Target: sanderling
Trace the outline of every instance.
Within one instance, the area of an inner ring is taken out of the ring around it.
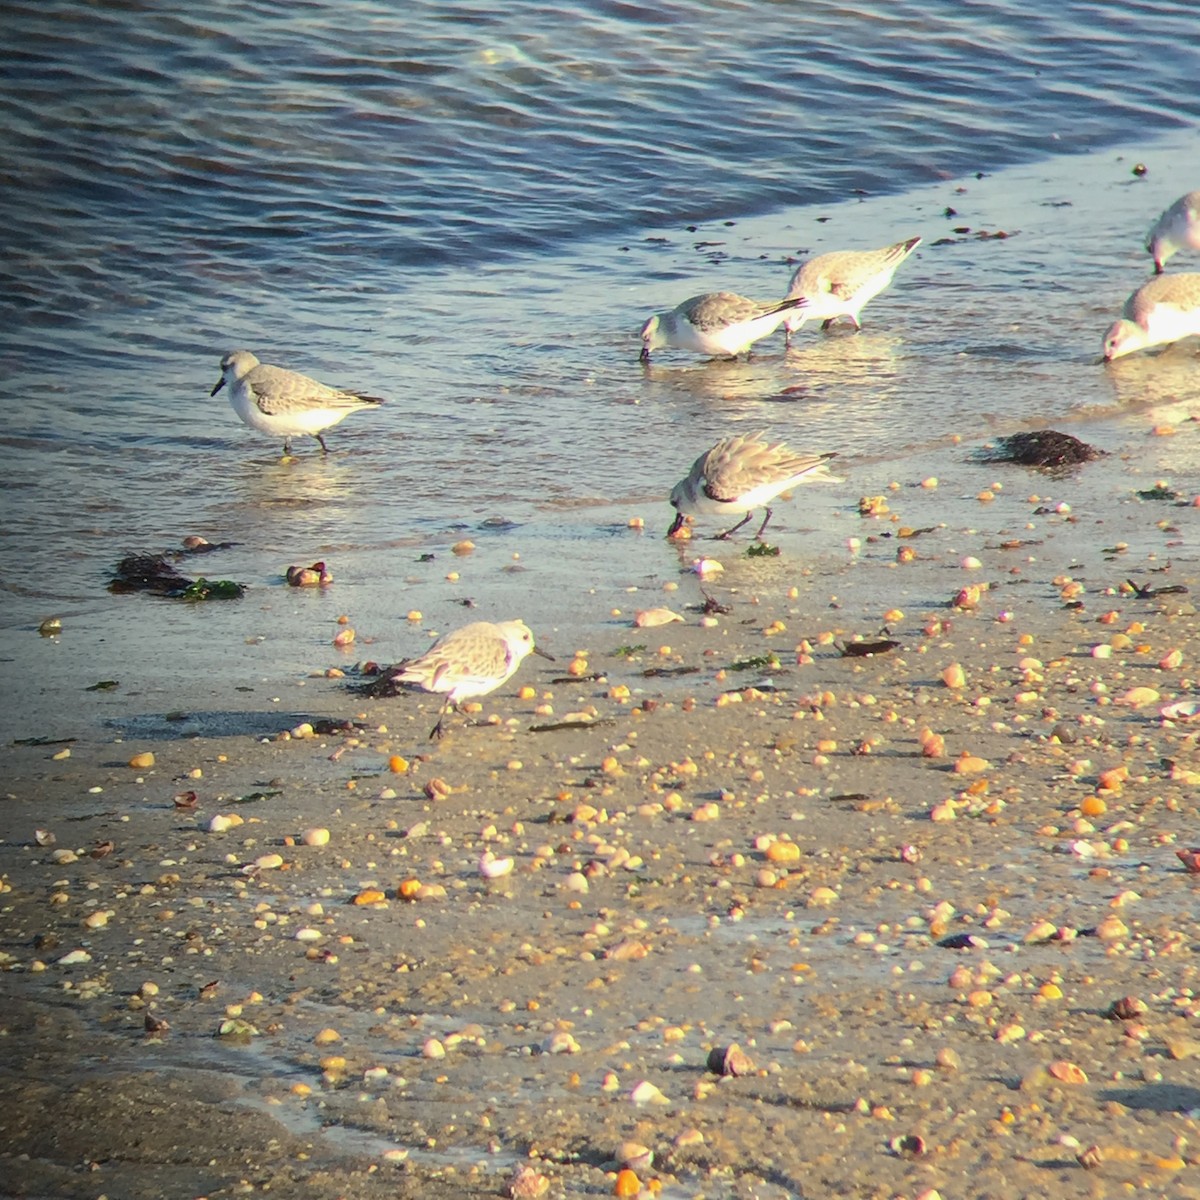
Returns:
[[[871,251],[835,251],[819,255],[803,263],[793,274],[787,295],[808,301],[796,312],[788,313],[784,320],[785,344],[790,345],[791,334],[809,320],[822,320],[822,329],[828,329],[837,317],[846,316],[860,329],[859,313],[866,304],[889,285],[897,268],[923,240],[918,236],[890,246]]]
[[[442,637],[423,655],[400,664],[391,678],[394,682],[413,684],[429,692],[448,694],[430,738],[441,738],[446,713],[465,699],[488,694],[502,685],[514,674],[530,651],[553,661],[551,656],[534,645],[533,634],[520,619],[495,623],[481,621],[468,624]]]
[[[1113,323],[1104,335],[1103,348],[1104,360],[1110,361],[1141,349],[1176,341],[1191,335],[1200,335],[1200,273],[1159,274],[1136,290],[1125,302],[1121,319]]]
[[[214,396],[228,383],[230,387],[230,403],[239,417],[246,425],[268,434],[284,437],[284,455],[290,455],[292,436],[306,434],[315,437],[324,452],[329,452],[322,431],[335,425],[352,412],[384,403],[377,397],[335,389],[297,372],[262,363],[248,350],[235,350],[225,355],[221,362],[222,376],[209,394]]]
[[[801,297],[777,302],[762,303],[732,292],[716,292],[691,297],[672,310],[652,315],[641,330],[642,348],[640,357],[643,362],[649,361],[651,351],[666,346],[713,356],[735,357],[748,350],[754,342],[772,333],[790,310],[803,306],[805,302]]]
[[[746,513],[740,522],[716,537],[724,539],[748,522],[755,507],[766,507],[766,514],[756,536],[760,540],[772,513],[769,502],[782,493],[801,483],[837,480],[826,470],[826,462],[836,454],[802,454],[794,452],[781,442],[768,443],[764,434],[734,436],[723,440],[697,459],[687,476],[673,488],[669,501],[678,511],[667,535],[672,536],[683,526],[685,514]]]
[[[1156,273],[1162,273],[1168,260],[1180,249],[1200,250],[1200,190],[1194,190],[1182,196],[1163,212],[1147,236],[1146,250],[1153,256]]]

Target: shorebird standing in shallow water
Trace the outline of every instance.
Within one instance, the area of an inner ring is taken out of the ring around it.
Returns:
[[[785,344],[790,345],[791,334],[809,320],[821,320],[826,331],[839,316],[849,317],[857,330],[861,328],[859,313],[866,304],[888,286],[896,270],[923,240],[918,236],[890,246],[868,251],[835,251],[819,255],[801,264],[792,277],[787,295],[805,299],[805,305],[785,317]]]
[[[806,304],[802,298],[792,298],[777,302],[762,303],[732,292],[716,292],[691,297],[672,310],[652,315],[642,328],[640,361],[648,362],[652,351],[667,346],[707,355],[734,358],[750,349],[754,342],[775,331],[788,312]]]
[[[228,383],[230,390],[230,403],[241,420],[254,429],[284,439],[284,455],[290,455],[292,436],[307,435],[315,437],[324,453],[329,452],[322,432],[337,424],[352,412],[384,403],[380,398],[332,388],[300,373],[263,363],[249,350],[235,350],[225,355],[221,362],[222,376],[209,394],[215,396]]]
[[[1125,302],[1121,319],[1113,323],[1104,335],[1103,346],[1104,360],[1109,361],[1148,347],[1174,342],[1190,335],[1200,335],[1200,273],[1160,274],[1136,290]]]
[[[1168,260],[1180,249],[1200,250],[1200,190],[1194,190],[1183,195],[1164,211],[1148,234],[1146,248],[1153,258],[1156,273],[1162,273]]]
[[[734,436],[723,440],[698,458],[687,475],[671,492],[670,501],[677,511],[667,536],[674,536],[684,523],[685,515],[731,514],[744,513],[743,520],[716,537],[724,540],[748,522],[754,509],[765,506],[766,514],[755,536],[759,541],[773,513],[769,503],[782,493],[802,483],[823,481],[837,482],[826,470],[826,464],[835,454],[802,454],[794,452],[781,442],[767,443],[764,434]]]
[[[444,734],[444,718],[450,709],[468,698],[489,694],[507,681],[531,652],[553,661],[553,657],[535,646],[532,632],[521,620],[510,620],[497,623],[482,621],[469,624],[447,634],[422,655],[399,665],[391,677],[392,682],[411,684],[433,693],[446,693],[446,699],[430,737],[436,739]]]

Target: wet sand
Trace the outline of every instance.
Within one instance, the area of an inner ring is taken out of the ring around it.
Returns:
[[[1197,880],[1175,852],[1195,844],[1200,757],[1190,710],[1161,710],[1194,697],[1200,627],[1193,491],[1156,477],[1165,447],[1190,464],[1200,427],[1183,411],[1071,430],[1111,453],[1060,478],[975,460],[969,444],[877,473],[887,510],[842,522],[854,546],[795,537],[801,501],[777,508],[779,558],[746,558],[747,540],[678,545],[680,571],[628,597],[597,588],[596,637],[571,673],[571,645],[553,666],[535,658],[436,745],[425,740],[439,704],[423,694],[369,701],[327,669],[345,661],[330,650],[299,692],[280,679],[275,704],[233,688],[214,709],[211,684],[183,678],[159,713],[132,699],[106,726],[72,717],[64,696],[56,720],[6,745],[2,817],[4,1063],[0,1071],[0,1194],[21,1197],[504,1195],[522,1165],[531,1194],[606,1195],[619,1186],[667,1196],[1088,1197],[1136,1188],[1149,1195],[1198,1196]],[[703,619],[700,583],[685,568],[701,552],[726,566],[703,590],[728,610]],[[686,619],[656,629],[632,629],[633,610],[661,603]],[[709,1070],[710,1053],[737,1043],[746,1056],[736,1077]],[[873,657],[844,652],[851,642],[895,641]],[[354,723],[346,732],[308,733],[323,720]],[[310,828],[329,830],[327,845],[304,844]]]

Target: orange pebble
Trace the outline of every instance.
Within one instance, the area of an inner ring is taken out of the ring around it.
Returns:
[[[765,852],[765,857],[772,863],[794,863],[799,861],[801,854],[800,847],[796,843],[787,841],[775,841],[768,846]]]
[[[921,740],[921,753],[924,758],[939,758],[945,754],[945,740],[940,734],[932,734],[927,738]]]
[[[966,683],[965,673],[961,665],[957,663],[952,663],[941,671],[941,679],[946,687],[952,689],[959,689],[964,687]]]
[[[636,1197],[641,1189],[641,1183],[635,1172],[628,1168],[624,1168],[618,1172],[614,1186],[613,1194],[619,1197]]]

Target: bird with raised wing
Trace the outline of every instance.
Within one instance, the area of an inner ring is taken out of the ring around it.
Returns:
[[[838,317],[849,317],[857,331],[861,328],[859,315],[864,306],[889,285],[897,268],[912,254],[922,239],[918,236],[880,249],[864,251],[833,251],[816,256],[801,264],[793,274],[787,295],[807,302],[784,318],[785,344],[790,345],[791,335],[809,320],[820,320],[827,331]]]

